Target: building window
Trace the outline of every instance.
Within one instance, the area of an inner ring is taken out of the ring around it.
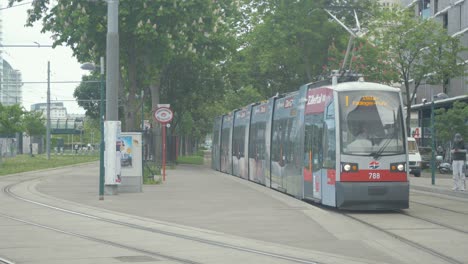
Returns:
[[[434,13],[435,15],[438,11],[439,1],[438,0],[434,0]]]
[[[430,0],[423,0],[419,2],[419,14],[424,18],[429,18],[431,15],[430,4]]]
[[[448,13],[447,11],[444,15],[443,13],[443,28],[446,29],[448,28]]]

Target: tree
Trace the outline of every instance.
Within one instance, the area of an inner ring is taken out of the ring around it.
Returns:
[[[384,9],[378,15],[376,20],[371,24],[369,38],[388,63],[393,67],[393,71],[397,72],[397,77],[393,82],[403,82],[403,93],[405,97],[407,106],[406,125],[408,132],[410,131],[410,117],[411,105],[417,92],[418,87],[424,82],[442,84],[449,78],[459,76],[463,69],[463,65],[456,63],[460,61],[457,56],[463,51],[463,47],[459,43],[459,39],[449,36],[441,24],[431,19],[424,19],[421,17],[414,17],[414,13],[410,11],[397,9]],[[411,88],[411,83],[414,83],[413,90]]]
[[[100,77],[94,74],[90,76],[82,76],[82,81],[79,85],[74,91],[73,95],[77,100],[78,105],[82,107],[86,110],[86,116],[95,119],[99,119],[100,113],[100,85],[98,81],[93,83],[88,81],[94,81],[99,80]]]
[[[45,120],[42,115],[42,112],[38,111],[36,111],[26,112],[28,111],[24,112],[23,120],[22,120],[24,131],[29,137],[44,135],[46,132]]]
[[[448,109],[442,108],[435,110],[435,124],[436,135],[437,139],[443,142],[448,142],[453,140],[454,133],[460,133],[465,140],[465,143],[468,138],[468,104],[463,102],[454,102],[453,107]]]
[[[22,119],[24,112],[22,108],[17,104],[9,106],[4,106],[0,103],[0,135],[7,136],[11,136],[16,133],[21,132],[23,128],[22,124]]]
[[[205,60],[218,63],[225,58],[225,54],[234,51],[236,43],[234,39],[237,28],[235,17],[240,15],[239,11],[240,1],[223,0],[213,1],[200,0],[196,1],[164,0],[148,1],[119,0],[119,7],[120,69],[121,84],[122,88],[119,92],[120,106],[125,109],[121,119],[125,119],[125,130],[134,130],[137,122],[136,115],[140,107],[137,95],[147,87],[145,95],[149,95],[151,90],[152,108],[160,101],[160,87],[165,67],[175,58],[183,57],[195,60]],[[106,6],[104,1],[60,1],[55,5],[50,4],[49,0],[38,0],[33,2],[32,7],[29,11],[28,26],[37,21],[42,21],[43,26],[42,30],[51,32],[55,38],[54,45],[66,45],[71,47],[79,62],[96,61],[105,54],[106,38]],[[9,0],[10,5],[24,0]],[[201,91],[204,87],[198,87]]]
[[[272,96],[278,93],[283,93],[297,90],[300,85],[317,80],[323,74],[323,66],[327,63],[328,49],[333,42],[340,51],[347,45],[348,33],[336,23],[330,20],[324,9],[330,9],[340,17],[345,17],[345,21],[354,21],[353,9],[358,10],[361,16],[367,15],[367,11],[372,9],[372,1],[305,1],[269,0],[267,1],[252,1],[247,7],[246,16],[250,16],[249,22],[251,26],[250,30],[241,35],[242,49],[236,54],[229,58],[229,72],[227,78],[228,85],[234,89],[245,86],[251,85],[266,97]]]
[[[383,83],[390,85],[398,78],[398,73],[386,58],[385,54],[381,52],[372,44],[368,41],[362,38],[358,38],[354,40],[355,43],[350,55],[350,61],[348,61],[345,70],[350,70],[353,72],[361,74],[364,76],[366,81]],[[343,50],[339,51],[335,46],[333,42],[328,51],[328,61],[327,65],[323,67],[325,73],[324,75],[330,74],[332,70],[341,69],[344,59],[346,51]]]

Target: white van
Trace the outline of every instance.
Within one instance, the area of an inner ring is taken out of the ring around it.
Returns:
[[[409,164],[410,174],[412,174],[416,177],[420,177],[421,173],[421,165],[422,165],[421,161],[422,161],[421,157],[416,140],[412,137],[408,137],[408,158]]]

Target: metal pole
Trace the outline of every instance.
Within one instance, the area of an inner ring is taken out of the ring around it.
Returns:
[[[50,160],[50,132],[51,128],[50,111],[50,61],[48,61],[47,64],[47,111],[46,117],[47,115],[46,137],[46,145],[47,159]]]
[[[432,144],[432,148],[431,167],[431,181],[432,185],[435,185],[435,137],[434,118],[434,102],[433,89],[431,86],[431,100],[432,98],[431,105],[431,130]]]
[[[106,97],[107,101],[106,108],[106,121],[118,121],[118,102],[119,80],[119,46],[118,23],[118,14],[119,0],[107,0],[107,12],[108,16],[107,25],[108,27],[106,43],[106,58],[107,62],[106,77]]]
[[[163,123],[162,126],[162,133],[163,141],[162,139],[163,145],[162,161],[163,171],[163,181],[165,181],[165,175],[166,157],[166,123]]]
[[[105,109],[104,102],[105,104],[104,98],[105,94],[104,83],[104,70],[105,68],[104,63],[104,59],[102,56],[100,59],[100,129],[101,133],[100,146],[100,163],[99,186],[99,200],[104,200],[104,177],[105,173],[104,160],[104,150],[105,146],[104,137],[104,118],[105,112],[104,114]]]
[[[144,144],[144,130],[145,132],[144,123],[144,98],[143,100],[144,94],[144,90],[142,90],[141,93],[141,127],[142,133],[141,137],[142,151],[141,155],[142,159],[142,182],[144,182]]]

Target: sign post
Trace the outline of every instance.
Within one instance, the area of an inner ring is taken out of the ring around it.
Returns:
[[[165,176],[166,154],[166,126],[170,123],[173,118],[173,113],[171,109],[169,104],[164,104],[166,105],[158,105],[158,107],[154,110],[153,115],[154,119],[162,125],[162,135],[163,139],[162,144],[162,169],[163,181],[165,181]]]

